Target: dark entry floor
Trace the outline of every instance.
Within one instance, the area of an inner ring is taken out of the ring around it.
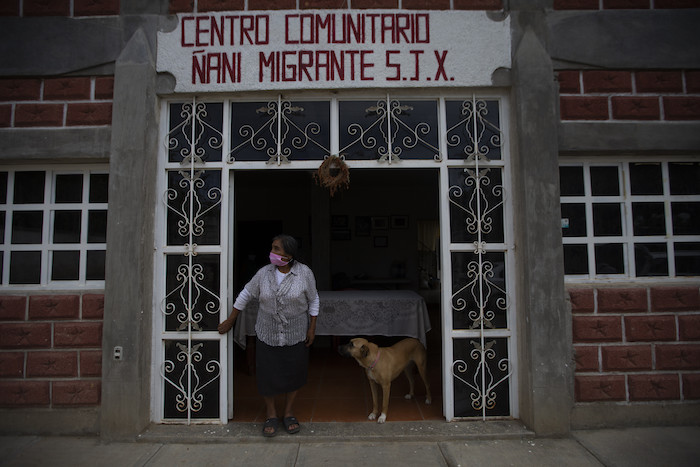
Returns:
[[[335,345],[331,337],[319,336],[311,352],[308,384],[300,390],[295,403],[295,414],[301,423],[308,422],[354,422],[365,421],[372,408],[371,392],[363,369],[351,358],[344,358],[331,348]],[[404,375],[400,375],[392,384],[388,420],[395,421],[443,420],[442,409],[442,391],[440,357],[440,346],[429,345],[429,365],[428,372],[433,398],[432,405],[425,405],[425,389],[419,375],[415,375],[415,386],[416,398],[407,401],[404,397],[408,390],[408,381]],[[266,417],[263,400],[257,393],[253,371],[246,365],[244,352],[237,352],[235,357],[234,382],[234,415],[233,422],[263,422]],[[282,415],[284,399],[279,397],[277,402],[278,414]]]

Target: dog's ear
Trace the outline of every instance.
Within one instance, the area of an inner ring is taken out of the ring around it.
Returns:
[[[369,353],[369,349],[368,346],[364,345],[363,344],[360,350],[360,354],[362,358],[366,358],[367,357]]]

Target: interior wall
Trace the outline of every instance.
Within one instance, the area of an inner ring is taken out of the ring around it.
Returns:
[[[313,212],[311,204],[312,173],[307,171],[273,169],[258,171],[240,171],[234,173],[234,217],[235,221],[234,242],[234,293],[238,293],[257,270],[269,262],[269,254],[272,238],[281,233],[295,237],[300,243],[300,260],[315,270],[312,259],[313,244],[310,223]]]
[[[348,190],[336,194],[331,200],[330,206],[331,222],[331,272],[336,288],[353,287],[373,287],[364,281],[406,279],[407,283],[378,283],[374,287],[394,287],[419,289],[418,248],[418,220],[437,220],[439,216],[438,191],[438,170],[400,169],[374,170],[367,169],[351,171],[350,186]],[[347,222],[347,227],[339,227],[343,222]],[[343,284],[340,279],[345,279],[349,284]]]
[[[242,288],[252,272],[268,262],[269,244],[276,224],[285,233],[295,236],[301,241],[302,260],[314,270],[320,288],[397,287],[419,289],[418,252],[418,222],[424,220],[438,220],[438,169],[353,169],[350,173],[350,187],[331,198],[327,192],[316,185],[312,171],[273,170],[239,171],[234,174],[235,210],[235,292]],[[400,279],[394,284],[360,284],[351,282],[358,279],[369,280]],[[341,273],[347,280],[339,284],[336,279]],[[331,264],[314,264],[314,259],[328,262]],[[313,197],[329,197],[321,202]]]

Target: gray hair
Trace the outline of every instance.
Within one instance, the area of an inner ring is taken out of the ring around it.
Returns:
[[[287,255],[291,256],[293,260],[296,260],[299,254],[299,248],[297,240],[293,237],[289,235],[283,234],[279,234],[273,238],[272,242],[279,240],[281,243],[284,250]]]

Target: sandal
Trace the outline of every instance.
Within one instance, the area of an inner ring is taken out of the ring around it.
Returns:
[[[276,436],[279,424],[279,418],[268,418],[264,423],[262,432],[264,437],[272,437]],[[271,431],[267,431],[268,427],[272,429]]]
[[[288,434],[294,434],[300,431],[300,425],[298,421],[294,416],[289,416],[291,417],[286,417],[283,419],[283,423]],[[289,428],[293,425],[297,425],[296,426],[295,428]]]

